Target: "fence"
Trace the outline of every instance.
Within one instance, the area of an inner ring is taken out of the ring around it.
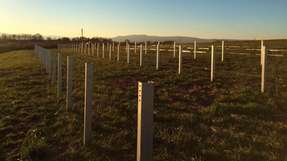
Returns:
[[[153,128],[153,98],[154,100],[153,91],[153,85],[149,83],[138,82],[138,114],[137,147],[137,161],[145,161],[152,160]],[[56,54],[42,47],[35,45],[35,52],[39,58],[41,63],[41,68],[42,72],[45,69],[48,75],[52,85],[54,85],[57,76],[57,96],[61,97],[63,92],[62,83],[62,56],[60,52]],[[85,63],[85,72],[84,113],[83,146],[88,145],[91,141],[92,137],[91,130],[92,126],[93,108],[93,88],[94,84],[93,77],[93,68],[94,68],[92,63]],[[74,58],[70,56],[67,56],[67,75],[66,82],[67,80],[66,97],[66,111],[73,111],[72,95],[73,81]],[[62,49],[57,50],[62,52]],[[111,45],[110,48],[111,51]]]
[[[100,48],[102,48],[102,58],[105,59],[105,52],[106,54],[105,48],[108,48],[109,59],[111,62],[113,56],[115,53],[115,42],[105,44],[104,43],[79,42],[81,43],[66,44],[65,47],[72,48],[73,53],[76,53],[89,56],[96,56],[99,57],[100,53],[99,52]],[[145,56],[149,51],[156,50],[155,65],[155,69],[158,70],[160,69],[160,64],[161,52],[166,50],[160,48],[160,42],[157,42],[155,49],[148,49],[148,42],[138,44],[135,41],[133,49],[130,47],[130,43],[126,42],[125,45],[127,65],[131,63],[131,58],[130,49],[134,50],[134,54],[137,54],[137,48],[139,48],[139,55],[138,59],[139,63],[139,67],[145,66],[144,62]],[[267,49],[264,45],[263,41],[261,41],[260,58],[261,65],[260,66],[261,71],[259,75],[261,78],[261,92],[264,93],[265,91],[265,84],[266,79],[265,78],[266,66],[267,64],[263,62],[263,58],[265,62],[266,62]],[[184,74],[182,70],[183,67],[182,60],[183,62],[182,53],[187,52],[192,53],[191,51],[185,50],[183,49],[182,45],[178,44],[178,46],[174,41],[173,48],[173,57],[175,58],[177,55],[177,45],[178,47],[178,75]],[[215,55],[215,50],[216,46],[212,45],[205,51],[210,54],[210,82],[213,82],[215,79],[215,66],[216,62]],[[199,53],[199,49],[198,45],[196,41],[194,41],[193,49],[193,55],[193,59],[196,60]],[[225,43],[226,42],[222,41],[220,46],[221,54],[221,63],[224,63],[225,51]],[[118,41],[117,46],[116,60],[120,62],[120,52],[122,45]],[[250,74],[239,73],[240,75],[251,76]],[[143,53],[143,45],[145,45],[144,49],[145,55],[141,54]],[[93,53],[92,55],[89,53]],[[153,45],[150,46],[153,47]]]

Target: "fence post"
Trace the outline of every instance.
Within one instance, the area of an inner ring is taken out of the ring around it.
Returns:
[[[112,46],[113,44],[112,49],[113,54],[114,53],[115,47],[115,42],[113,40]]]
[[[130,49],[129,44],[128,42],[126,46],[127,50],[126,48],[127,52],[127,64],[131,63],[130,62]]]
[[[198,42],[194,41],[194,61],[197,57],[197,43]]]
[[[105,56],[105,44],[103,42],[102,47],[102,57],[104,60]]]
[[[52,71],[51,75],[52,73],[52,83],[53,85],[56,81],[56,73],[57,75],[56,66],[57,68],[56,58],[54,54],[51,54],[51,59]]]
[[[159,46],[160,42],[158,42],[157,47],[156,60],[156,70],[160,69],[159,68]]]
[[[263,63],[263,53],[262,55],[264,48],[264,42],[265,41],[261,40],[261,51],[260,64],[262,67]]]
[[[174,44],[173,49],[174,47],[173,56],[175,59],[176,55],[176,42],[174,40]]]
[[[226,42],[222,41],[222,50],[221,61],[224,62],[224,49],[225,43]]]
[[[91,139],[91,130],[93,109],[92,107],[93,99],[93,64],[87,63],[85,63],[85,91],[84,110],[84,131],[83,144],[85,145],[89,144],[89,143]]]
[[[134,48],[134,52],[136,55],[137,51],[137,42],[135,40]]]
[[[147,42],[145,40],[145,56],[147,53]]]
[[[67,78],[66,82],[67,80],[66,86],[67,90],[66,88],[66,111],[72,110],[73,109],[72,104],[72,97],[71,99],[72,95],[73,81],[73,58],[71,56],[67,56]]]
[[[117,48],[117,61],[121,60],[120,59],[119,55],[120,57],[120,43],[118,43]]]
[[[99,47],[100,47],[98,43],[96,43],[96,55],[98,58],[99,54]]]
[[[112,46],[113,45],[109,44],[109,58],[110,62],[112,58]]]
[[[266,58],[266,48],[267,47],[263,46],[261,52],[262,61],[261,72],[261,93],[264,93],[265,91],[265,72]]]
[[[138,108],[137,139],[137,161],[152,161],[153,143],[153,106],[154,88],[152,84],[146,83],[138,82]]]
[[[142,67],[143,56],[142,53],[143,55],[142,51],[142,47],[143,49],[142,44],[140,44],[140,67]]]
[[[58,75],[57,82],[57,93],[58,97],[61,97],[62,95],[62,60],[61,55],[62,54],[58,53],[58,68],[57,77]]]
[[[181,74],[182,62],[182,47],[183,46],[179,45],[179,60],[178,64],[179,62],[178,67],[178,74],[180,75]]]
[[[211,48],[211,82],[215,81],[214,80],[214,45],[212,45]]]

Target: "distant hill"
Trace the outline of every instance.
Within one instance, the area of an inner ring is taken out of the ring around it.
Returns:
[[[193,37],[177,36],[158,36],[140,35],[128,35],[126,36],[119,36],[112,38],[115,41],[125,41],[125,40],[141,42],[139,41],[162,41],[160,42],[167,41],[174,41],[178,43],[191,43],[195,41],[196,40],[198,42],[209,42],[214,40],[206,39],[202,39]]]

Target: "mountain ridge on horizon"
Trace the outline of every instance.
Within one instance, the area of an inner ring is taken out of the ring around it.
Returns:
[[[191,43],[195,41],[200,42],[208,42],[216,40],[214,39],[206,39],[194,37],[188,36],[157,36],[151,35],[139,34],[136,34],[132,35],[118,36],[111,38],[114,41],[123,41],[127,40],[132,41],[162,41],[160,42],[167,41],[174,41],[178,43]]]

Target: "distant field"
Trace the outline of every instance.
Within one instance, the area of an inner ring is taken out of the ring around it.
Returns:
[[[0,40],[0,54],[4,52],[7,52],[16,50],[33,49],[35,44],[40,44],[38,45],[44,46],[48,48],[56,48],[59,41],[52,40],[50,41],[45,41],[37,40],[39,41],[25,40]]]
[[[177,64],[178,58],[173,58],[173,51],[163,51],[160,55],[159,71],[155,71],[155,51],[151,50],[143,57],[143,67],[139,69],[139,49],[136,54],[131,49],[131,65],[126,65],[126,54],[123,47],[121,51],[120,62],[116,62],[115,53],[111,61],[109,61],[107,52],[104,59],[94,56],[75,55],[72,50],[66,49],[63,54],[63,75],[65,88],[66,64],[66,55],[73,55],[76,62],[73,98],[75,110],[69,113],[65,112],[65,97],[58,99],[55,92],[55,85],[50,85],[47,74],[40,70],[39,60],[31,50],[14,51],[0,54],[0,160],[14,161],[18,158],[33,158],[30,160],[65,161],[94,160],[131,161],[136,160],[137,81],[153,81],[155,86],[154,137],[154,161],[183,161],[187,160],[198,161],[281,161],[287,159],[286,149],[287,145],[287,55],[287,44],[285,40],[266,42],[267,49],[274,49],[268,53],[281,56],[267,56],[266,93],[260,94],[260,62],[259,51],[245,49],[260,49],[260,41],[244,42],[226,42],[225,63],[220,63],[220,42],[215,43],[216,53],[215,82],[211,83],[209,79],[210,75],[210,43],[198,44],[198,48],[202,48],[197,56],[197,60],[193,60],[193,53],[183,53],[183,68],[181,77],[177,75]],[[92,133],[92,144],[86,148],[82,147],[84,92],[84,62],[92,62],[94,66],[94,111]],[[193,50],[193,45],[184,45],[184,50]],[[164,49],[173,49],[168,45],[163,45]]]

